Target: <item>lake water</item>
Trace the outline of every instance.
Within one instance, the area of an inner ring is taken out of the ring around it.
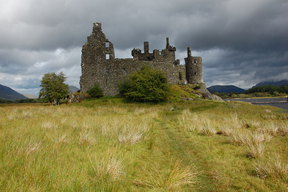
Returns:
[[[258,105],[269,105],[285,109],[286,110],[288,110],[288,105],[287,98],[285,97],[281,98],[249,98],[233,99],[224,99],[227,101],[240,101],[247,102]]]

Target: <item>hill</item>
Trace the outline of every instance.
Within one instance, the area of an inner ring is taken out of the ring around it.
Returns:
[[[28,94],[22,94],[29,99],[37,99],[38,97],[36,95]]]
[[[281,86],[288,85],[288,80],[283,80],[279,81],[264,81],[259,83],[252,87],[252,88],[256,87],[267,86]]]
[[[74,86],[71,86],[70,84],[69,89],[69,93],[73,93],[78,91],[80,89]]]
[[[6,86],[0,84],[0,99],[8,100],[13,101],[23,99],[28,99],[25,96]]]
[[[244,93],[245,91],[244,89],[237,87],[233,85],[214,85],[216,86],[211,86],[207,89],[212,93],[217,93],[215,92],[220,93]]]

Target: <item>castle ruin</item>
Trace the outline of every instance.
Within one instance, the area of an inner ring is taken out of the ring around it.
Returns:
[[[98,84],[103,90],[104,96],[113,96],[119,93],[118,87],[120,82],[126,78],[131,73],[140,70],[144,65],[148,65],[165,73],[169,84],[182,84],[186,83],[191,84],[198,84],[203,83],[202,66],[202,58],[193,56],[192,56],[190,47],[187,48],[187,56],[185,59],[185,65],[180,65],[180,61],[175,57],[176,48],[170,45],[169,38],[166,38],[166,48],[160,51],[160,50],[155,49],[151,54],[149,50],[149,42],[144,42],[144,53],[139,49],[134,48],[131,52],[133,58],[120,59],[115,57],[113,44],[108,40],[103,32],[102,33],[101,23],[93,23],[93,30],[91,35],[87,37],[87,42],[83,45],[82,50],[81,66],[82,70],[82,75],[80,79],[80,88],[82,92],[85,92],[94,86],[94,84]]]

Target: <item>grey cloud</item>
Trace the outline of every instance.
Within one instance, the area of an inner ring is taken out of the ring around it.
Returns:
[[[209,84],[215,84],[219,79],[223,82],[220,84],[240,84],[241,86],[246,88],[261,81],[268,80],[279,80],[287,78],[284,74],[287,74],[288,70],[288,66],[287,64],[288,58],[287,56],[288,52],[282,53],[275,52],[267,53],[244,52],[238,51],[231,51],[219,50],[210,50],[210,52],[202,51],[203,59],[207,63],[204,63],[205,79]]]
[[[265,79],[276,79],[285,78],[287,73],[288,27],[288,0],[204,0],[159,0],[155,1],[107,0],[103,1],[93,0],[10,0],[6,2],[0,1],[0,83],[20,88],[27,87],[36,90],[36,83],[44,73],[63,71],[68,77],[67,81],[72,84],[78,86],[79,78],[81,72],[80,67],[81,47],[92,30],[92,22],[102,22],[103,30],[108,38],[114,43],[117,57],[130,57],[131,48],[138,47],[142,48],[143,41],[150,40],[150,49],[162,49],[165,45],[165,37],[170,36],[170,42],[177,46],[177,57],[182,60],[186,55],[185,51],[187,46],[191,46],[194,54],[203,56],[205,81],[209,84],[219,83],[240,85],[246,87]],[[16,80],[22,77],[23,85]]]
[[[79,46],[78,48],[68,49],[57,49],[53,51],[40,51],[14,50],[10,55],[8,50],[0,52],[1,57],[0,58],[5,60],[5,63],[0,62],[0,71],[3,73],[0,73],[0,83],[11,87],[17,90],[23,90],[24,88],[35,91],[39,90],[41,78],[45,73],[56,72],[64,72],[67,77],[67,83],[79,87],[79,79],[81,71],[80,66],[80,54],[81,50]],[[9,65],[5,64],[6,62],[11,64]],[[3,53],[7,53],[6,55]]]
[[[270,1],[266,0],[260,1],[257,0],[251,1],[246,0],[242,1],[231,0],[231,1],[222,0],[218,1],[209,0],[205,1],[195,0],[176,0],[144,1],[140,2],[127,0],[119,1],[112,0],[102,1],[91,1],[87,0],[81,1],[72,0],[68,1],[60,0],[53,0],[49,1],[39,0],[26,0],[25,5],[19,6],[15,11],[13,24],[5,22],[1,32],[6,38],[0,38],[1,45],[7,47],[19,47],[35,49],[53,49],[61,47],[64,48],[76,46],[81,46],[85,40],[86,36],[90,33],[92,22],[98,21],[103,22],[104,30],[118,49],[127,49],[139,44],[145,40],[150,40],[160,35],[169,36],[175,40],[177,47],[183,50],[188,45],[192,46],[197,49],[207,50],[213,47],[217,47],[233,49],[249,49],[287,48],[287,45],[282,41],[287,39],[286,32],[288,28],[287,14],[288,3],[282,0]],[[158,41],[156,47],[161,45],[161,41]]]
[[[5,50],[0,50],[0,68],[1,72],[4,72],[16,74],[33,74],[41,72],[45,72],[54,71],[60,68],[73,66],[80,63],[80,53],[81,51],[79,47],[78,48],[66,49],[58,49],[50,51],[42,51],[20,50],[22,49],[12,50],[7,49]]]

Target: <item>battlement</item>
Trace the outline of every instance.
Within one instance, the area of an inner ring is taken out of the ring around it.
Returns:
[[[135,60],[150,61],[168,61],[175,62],[175,56],[176,48],[170,45],[169,43],[169,39],[167,36],[166,41],[166,48],[161,50],[161,51],[157,49],[154,49],[152,53],[150,53],[149,48],[149,42],[145,41],[144,44],[144,52],[142,53],[141,49],[136,49],[134,48],[131,52],[131,54]]]
[[[81,64],[82,74],[80,80],[81,91],[85,92],[91,88],[96,82],[103,90],[105,95],[118,95],[118,83],[123,80],[131,73],[141,69],[144,65],[148,65],[164,72],[167,76],[168,83],[172,84],[193,83],[202,83],[202,58],[193,56],[189,47],[187,50],[187,58],[185,58],[185,65],[180,65],[180,61],[175,56],[176,48],[170,44],[168,36],[166,39],[166,44],[165,48],[161,50],[155,49],[151,53],[149,49],[149,42],[145,41],[144,43],[143,50],[134,48],[131,52],[133,59],[119,59],[115,58],[113,42],[110,42],[102,31],[102,23],[93,23],[93,29],[91,35],[87,37],[87,42],[83,45],[82,50]]]

